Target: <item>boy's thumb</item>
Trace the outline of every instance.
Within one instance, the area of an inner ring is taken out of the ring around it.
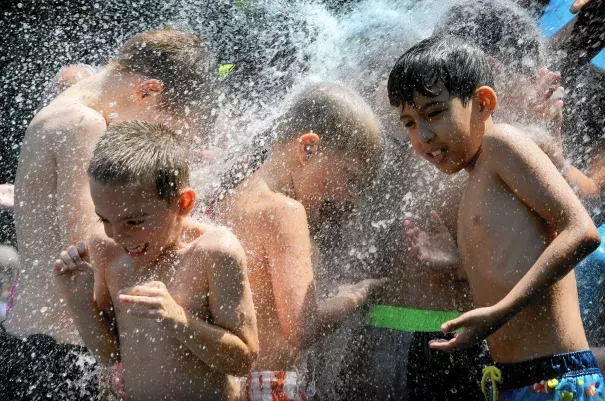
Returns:
[[[82,261],[86,262],[90,262],[90,258],[89,256],[88,249],[85,242],[81,241],[79,241],[76,245],[79,254]]]
[[[441,329],[443,333],[450,333],[464,327],[466,318],[465,320],[464,316],[461,316],[457,318],[446,322],[441,325]]]

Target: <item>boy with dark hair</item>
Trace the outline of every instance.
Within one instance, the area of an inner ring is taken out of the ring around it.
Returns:
[[[62,251],[54,266],[57,284],[72,313],[86,346],[103,362],[123,361],[126,393],[129,399],[239,400],[240,386],[232,376],[246,376],[256,359],[258,344],[255,315],[246,272],[245,255],[236,238],[226,229],[194,222],[189,216],[195,202],[195,191],[188,187],[187,149],[178,135],[162,125],[131,121],[112,125],[96,146],[88,170],[92,199],[105,233],[94,233],[87,246],[83,241]]]
[[[482,51],[458,37],[432,37],[411,48],[397,61],[389,77],[388,90],[391,103],[400,110],[400,115],[416,152],[443,172],[453,174],[465,169],[469,174],[469,182],[464,192],[458,214],[458,243],[462,265],[469,279],[476,309],[442,325],[443,332],[449,333],[459,329],[465,329],[448,340],[435,340],[430,343],[431,348],[446,351],[462,349],[487,338],[497,368],[484,369],[484,380],[489,377],[495,394],[498,387],[503,391],[503,400],[553,398],[553,391],[566,398],[569,392],[605,396],[604,382],[585,338],[579,312],[573,267],[600,244],[598,232],[576,196],[552,163],[533,141],[512,126],[493,123],[491,116],[497,105],[491,68]]]
[[[259,161],[260,165],[253,174],[238,184],[234,191],[218,204],[216,211],[219,219],[231,227],[242,243],[248,255],[250,280],[258,319],[260,349],[259,358],[249,379],[246,392],[250,401],[271,399],[305,401],[308,379],[296,371],[302,351],[339,323],[343,317],[352,313],[369,297],[372,289],[384,280],[364,280],[341,291],[335,296],[321,303],[317,300],[313,265],[314,247],[311,233],[328,222],[341,222],[348,216],[359,191],[371,182],[382,150],[382,141],[379,125],[368,105],[356,94],[337,84],[321,83],[305,88],[278,119],[272,130],[275,137],[271,146]]]

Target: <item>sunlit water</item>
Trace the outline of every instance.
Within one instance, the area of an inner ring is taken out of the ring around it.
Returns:
[[[4,93],[16,93],[13,104],[2,113],[1,123],[11,139],[19,136],[41,100],[42,89],[60,67],[79,62],[102,65],[128,36],[143,30],[169,26],[191,30],[204,36],[222,64],[235,64],[234,72],[224,81],[224,92],[220,98],[223,126],[197,142],[197,147],[218,146],[224,149],[213,163],[203,167],[195,166],[192,179],[204,205],[221,191],[223,175],[233,168],[233,164],[251,152],[253,139],[262,134],[287,103],[292,94],[309,83],[327,80],[340,82],[359,92],[376,110],[390,138],[383,167],[374,185],[360,202],[360,210],[344,230],[338,251],[327,253],[317,273],[322,296],[332,292],[337,285],[348,280],[389,274],[383,263],[387,255],[397,252],[400,241],[398,228],[404,217],[414,215],[418,205],[432,196],[432,188],[417,191],[425,183],[433,182],[436,173],[423,164],[405,176],[417,185],[402,181],[398,167],[410,165],[406,155],[411,154],[395,122],[398,118],[391,108],[381,87],[396,59],[412,44],[430,35],[439,17],[454,1],[408,1],[368,0],[351,4],[255,0],[233,2],[192,0],[174,0],[158,3],[144,0],[130,2],[128,6],[111,1],[100,3],[82,1],[82,11],[66,12],[58,23],[41,34],[41,27],[30,24],[16,26],[21,34],[43,39],[36,44],[42,48],[35,58],[33,48],[14,58],[3,74]],[[322,349],[330,349],[329,364],[318,362],[315,355],[308,358],[307,367],[322,375],[318,390],[327,399],[336,399],[325,384],[336,380],[351,334],[362,319],[358,316],[352,318]],[[105,9],[104,17],[87,24],[89,15]],[[239,172],[241,179],[251,172],[254,166],[250,165]],[[79,33],[70,32],[67,26],[79,26]],[[124,24],[135,19],[138,24]]]

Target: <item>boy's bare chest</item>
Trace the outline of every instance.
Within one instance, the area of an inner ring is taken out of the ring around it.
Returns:
[[[463,258],[467,254],[473,254],[477,256],[482,253],[492,254],[497,253],[499,249],[506,248],[505,243],[517,234],[526,224],[528,220],[528,210],[522,201],[516,197],[502,180],[488,171],[475,171],[471,176],[467,187],[463,195],[458,213],[458,222],[457,227],[459,247]]]
[[[178,260],[164,261],[150,268],[137,265],[127,258],[123,258],[116,263],[111,270],[107,282],[116,310],[119,314],[121,307],[118,297],[120,292],[136,286],[144,285],[153,282],[161,282],[165,285],[168,292],[178,305],[196,314],[206,315],[207,311],[208,281],[204,266],[194,264],[189,260]]]

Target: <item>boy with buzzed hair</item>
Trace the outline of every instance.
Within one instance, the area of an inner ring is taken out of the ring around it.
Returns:
[[[110,124],[135,118],[165,123],[178,132],[188,135],[200,116],[199,109],[205,109],[213,87],[216,73],[214,59],[198,36],[175,30],[160,30],[144,32],[128,40],[115,57],[100,73],[82,80],[65,91],[34,117],[26,133],[21,153],[16,182],[16,222],[23,267],[26,273],[19,277],[19,288],[13,313],[6,324],[8,330],[17,334],[46,333],[61,341],[78,342],[74,327],[48,281],[38,279],[48,275],[46,268],[60,249],[83,238],[94,219],[92,205],[87,189],[86,164],[90,158],[93,146]]]
[[[437,340],[430,343],[431,348],[446,351],[462,349],[488,337],[490,352],[497,366],[484,370],[484,381],[491,379],[494,399],[523,400],[571,399],[575,394],[605,395],[604,383],[585,337],[580,317],[573,267],[600,244],[598,232],[576,196],[552,163],[533,141],[513,127],[491,122],[498,99],[493,89],[493,75],[484,53],[474,46],[457,37],[432,37],[414,46],[399,59],[390,74],[388,88],[390,102],[400,110],[400,115],[416,152],[443,172],[452,174],[464,169],[469,173],[469,183],[464,192],[458,214],[458,243],[462,265],[469,279],[476,309],[441,325],[445,333],[464,330],[449,340]],[[502,398],[497,398],[498,389],[503,391]]]
[[[217,71],[214,58],[200,37],[179,30],[169,29],[143,32],[129,39],[102,71],[80,81],[63,92],[35,116],[25,134],[15,184],[15,203],[16,225],[22,270],[19,275],[13,307],[4,326],[10,334],[0,333],[0,345],[14,350],[11,359],[5,363],[15,375],[21,375],[25,367],[36,372],[52,372],[56,374],[29,374],[14,380],[11,386],[17,399],[32,391],[43,396],[58,389],[71,388],[81,375],[90,376],[90,372],[64,374],[74,366],[71,345],[82,343],[64,301],[56,293],[49,267],[61,249],[85,239],[94,222],[94,211],[88,188],[86,168],[96,142],[111,124],[131,119],[137,119],[164,123],[183,135],[185,142],[204,118],[209,119]],[[33,354],[50,356],[32,361],[25,356]],[[24,336],[39,333],[29,342],[11,334]],[[81,354],[81,347],[74,347],[76,354]],[[53,366],[46,365],[53,360]]]
[[[373,287],[381,284],[383,280],[365,280],[342,291],[334,297],[321,303],[317,301],[312,260],[314,246],[310,233],[326,222],[340,222],[348,216],[358,192],[372,180],[382,149],[380,126],[369,107],[360,97],[340,85],[321,83],[305,88],[273,125],[274,142],[259,160],[261,164],[253,174],[237,185],[234,191],[218,204],[215,210],[218,219],[231,227],[242,243],[248,255],[248,268],[259,328],[259,358],[249,379],[246,391],[249,401],[270,399],[306,401],[307,379],[296,372],[301,352],[347,315],[356,310],[368,297]]]
[[[239,400],[240,385],[232,376],[246,376],[255,361],[258,347],[255,315],[247,276],[244,252],[236,238],[226,229],[193,221],[189,215],[195,203],[195,191],[188,187],[187,149],[179,135],[162,125],[135,121],[113,124],[95,147],[88,171],[92,200],[105,232],[94,232],[88,244],[81,242],[64,250],[54,265],[57,284],[73,315],[86,346],[103,362],[123,361],[126,395],[132,400]]]

